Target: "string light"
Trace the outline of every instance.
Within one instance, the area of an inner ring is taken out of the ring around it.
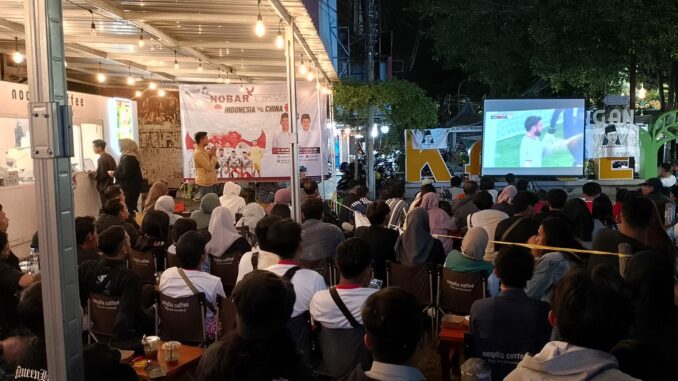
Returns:
[[[313,72],[316,69],[312,68],[307,72],[306,77],[307,81],[313,81],[315,78],[315,76]]]
[[[225,81],[226,84],[230,84],[231,80],[229,76],[230,70],[226,72],[226,76]]]
[[[284,45],[284,40],[283,38],[281,28],[282,20],[281,18],[279,25],[279,30],[276,39],[276,47],[279,49],[283,49]]]
[[[128,73],[127,84],[131,86],[133,86],[136,82],[134,78],[132,77],[131,72],[131,68],[132,67],[128,66]]]
[[[93,12],[94,11],[90,10],[89,11],[91,15],[91,24],[90,35],[94,37],[97,33],[96,30],[96,26],[94,21]]]
[[[179,64],[177,60],[177,53],[175,49],[174,54],[174,70],[179,69]]]
[[[164,97],[166,95],[166,91],[163,89],[159,89],[157,94],[159,95],[157,96]]]
[[[102,83],[106,81],[106,76],[101,70],[101,64],[99,61],[98,65],[99,67],[99,71],[97,75],[97,81],[100,83]]]
[[[265,26],[263,22],[263,19],[261,15],[260,6],[261,0],[258,0],[258,13],[257,20],[255,26],[255,34],[260,38],[264,36],[265,32]]]
[[[307,74],[308,70],[304,61],[303,52],[301,55],[301,63],[299,69],[299,74],[303,76]]]
[[[20,52],[18,46],[18,37],[15,37],[15,51],[12,56],[13,60],[16,64],[19,64],[23,62],[24,58],[24,57]]]
[[[203,71],[203,68],[201,59],[199,59],[199,63],[198,68],[197,70],[201,72]]]
[[[140,90],[136,90],[135,93],[135,97],[140,97],[142,96],[142,92]]]
[[[221,69],[219,67],[218,69],[218,83],[222,83],[221,73]]]
[[[244,86],[242,83],[240,86],[240,92],[244,92]]]
[[[138,44],[139,47],[143,47],[145,44],[143,37],[143,29],[140,29],[140,33],[139,37]]]
[[[149,90],[156,90],[158,86],[156,82],[153,81],[153,73],[151,73],[151,81],[149,83],[149,87],[148,85]]]

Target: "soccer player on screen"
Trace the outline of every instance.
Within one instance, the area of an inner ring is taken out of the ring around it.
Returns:
[[[544,129],[543,123],[540,116],[530,116],[525,120],[524,125],[526,132],[521,141],[520,150],[520,167],[542,167],[543,156],[552,154],[554,151],[576,145],[582,138],[582,134],[578,134],[568,139],[557,138],[553,133],[548,133],[541,140],[540,138]],[[572,162],[559,165],[565,167],[574,165]]]

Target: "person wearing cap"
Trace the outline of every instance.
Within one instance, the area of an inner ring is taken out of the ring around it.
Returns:
[[[667,204],[672,203],[670,199],[662,193],[663,189],[662,181],[658,178],[650,178],[645,182],[641,184],[642,194],[649,199],[654,203],[661,219],[664,220],[664,214]]]

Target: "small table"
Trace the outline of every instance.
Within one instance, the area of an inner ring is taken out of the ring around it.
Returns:
[[[194,369],[205,352],[205,348],[196,347],[182,344],[179,350],[179,359],[177,363],[169,364],[165,361],[165,351],[160,348],[164,343],[162,340],[159,345],[157,360],[152,360],[152,361],[160,364],[166,375],[162,378],[163,380],[184,379],[181,376]],[[133,366],[137,376],[145,380],[150,380],[150,379],[145,369],[146,363],[142,366]]]
[[[454,371],[459,371],[460,367],[459,368],[460,355],[464,346],[464,337],[467,332],[469,332],[469,322],[464,320],[459,327],[449,328],[441,327],[438,337],[439,341],[438,352],[441,358],[442,381],[450,381],[450,372],[454,366]]]

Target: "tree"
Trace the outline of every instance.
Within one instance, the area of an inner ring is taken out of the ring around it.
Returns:
[[[340,123],[352,126],[366,126],[370,106],[375,106],[378,112],[383,113],[385,118],[384,123],[390,125],[390,132],[384,137],[383,144],[402,148],[403,140],[403,133],[405,129],[418,129],[434,127],[437,122],[437,105],[422,89],[410,82],[396,79],[386,81],[370,83],[344,81],[335,87],[334,102],[336,107],[335,120]]]

